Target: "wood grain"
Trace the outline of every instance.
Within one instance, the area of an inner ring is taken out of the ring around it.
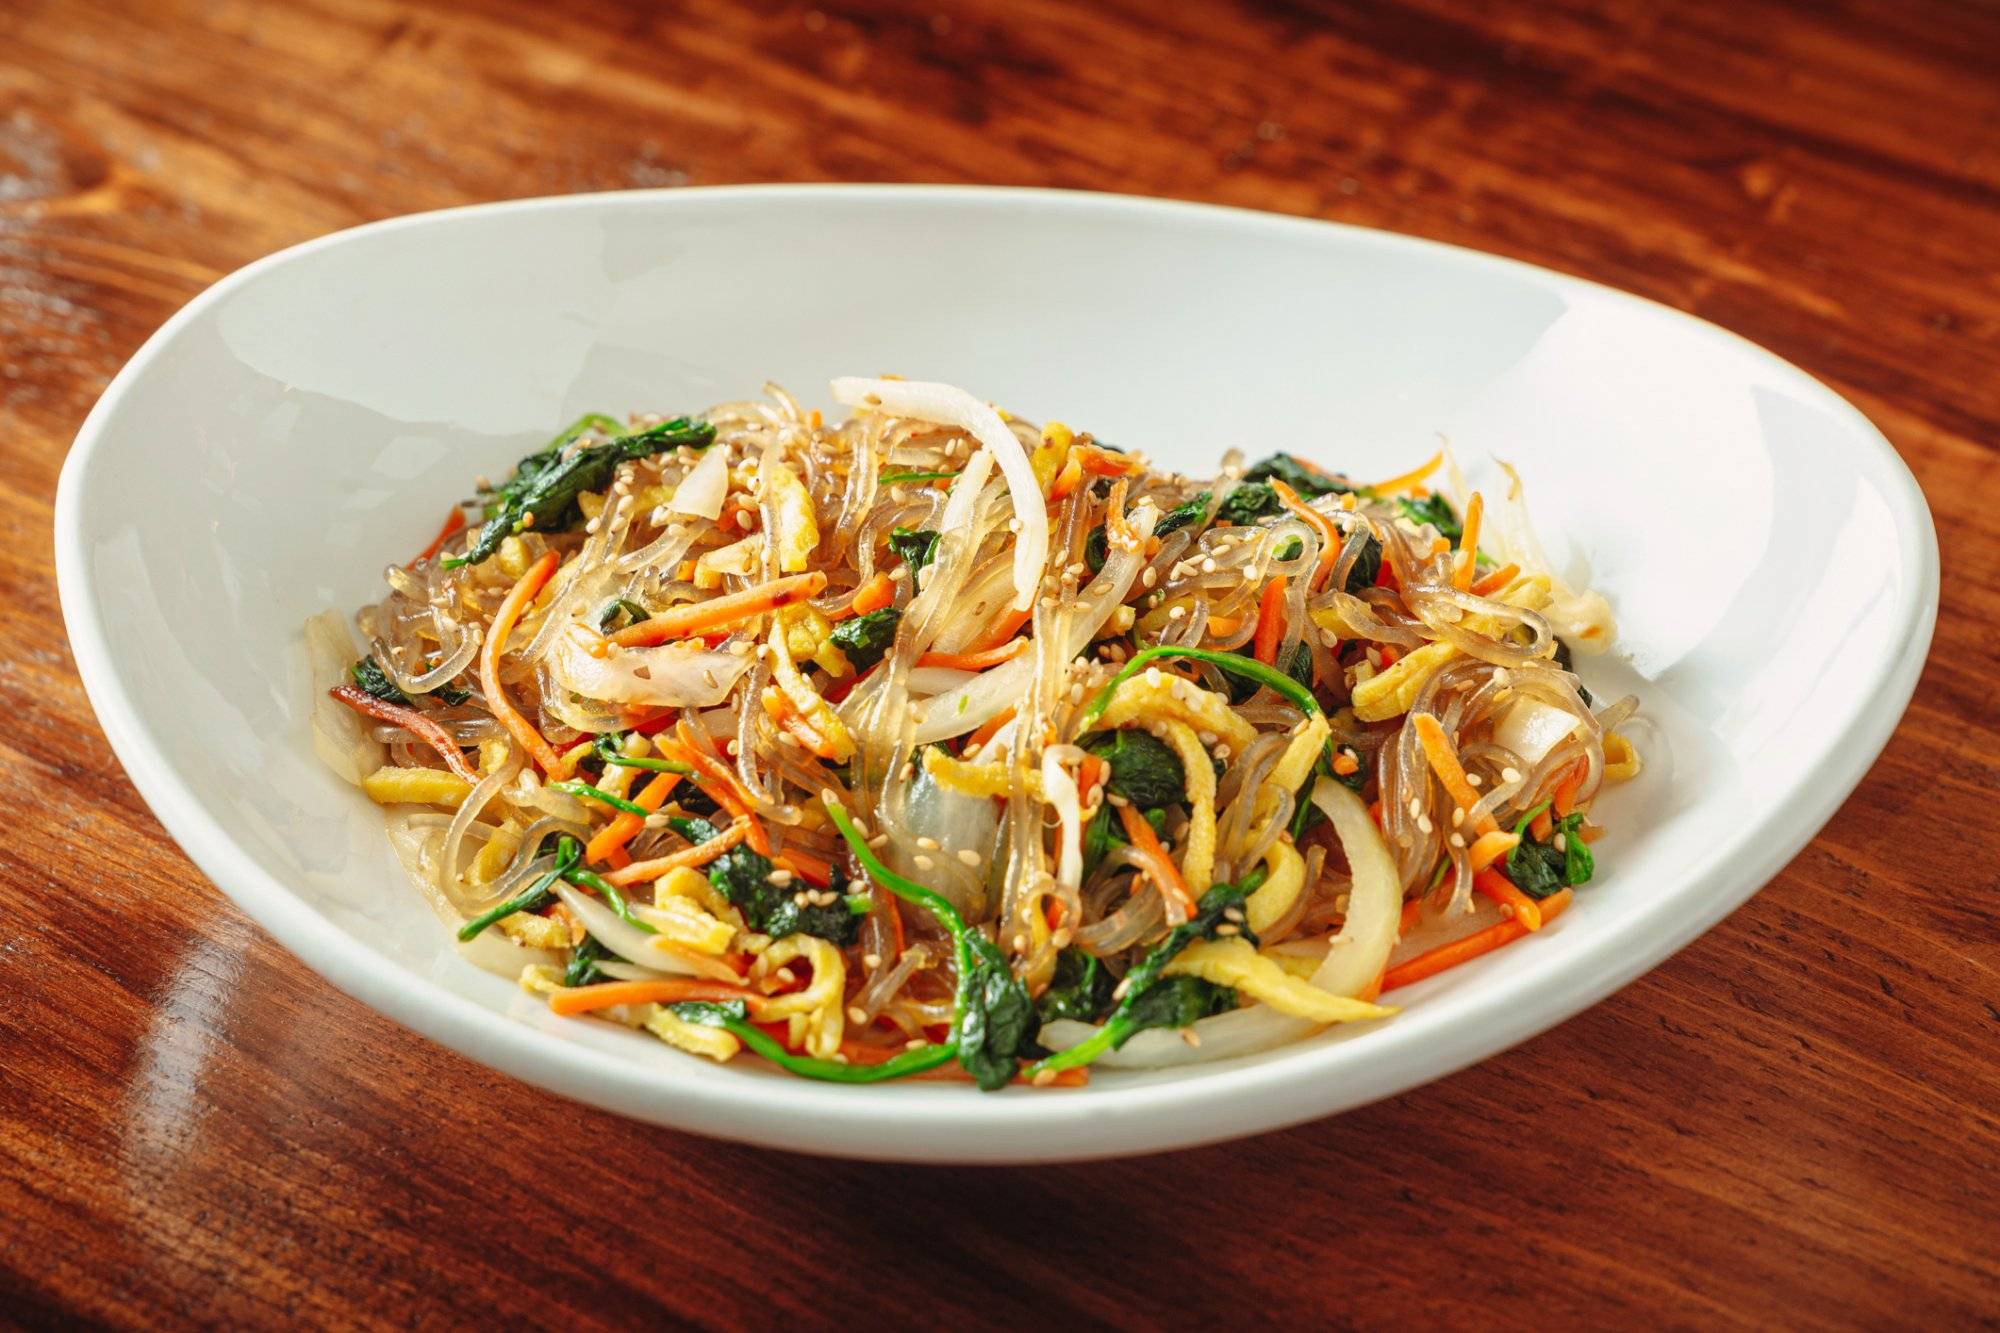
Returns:
[[[633,4],[492,0],[435,8],[376,0],[17,0],[0,9],[0,796],[17,817],[0,847],[0,1323],[305,1326],[664,1322],[716,1326],[858,1323],[1665,1325],[1963,1326],[2000,1321],[2000,833],[2000,717],[2000,10],[1939,0],[1328,4]],[[639,186],[829,179],[995,182],[1085,187],[1203,199],[1386,227],[1520,257],[1640,292],[1730,326],[1823,377],[1877,420],[1915,470],[1939,522],[1945,586],[1934,654],[1901,731],[1824,833],[1755,901],[1658,971],[1563,1027],[1464,1074],[1344,1117],[1234,1146],[1067,1170],[935,1170],[809,1161],[652,1130],[536,1093],[405,1033],[307,974],[220,899],[147,814],[97,731],[65,648],[50,566],[51,499],[66,444],[111,373],[172,310],[219,275],[278,247],[358,221],[473,200]]]

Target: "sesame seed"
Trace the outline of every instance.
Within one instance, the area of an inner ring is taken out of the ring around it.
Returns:
[[[1122,1000],[1131,989],[1131,981],[1129,977],[1120,981],[1114,989],[1113,1000]]]
[[[1417,816],[1417,824],[1421,833],[1428,835],[1434,831],[1434,823],[1427,814]]]
[[[1201,1044],[1201,1039],[1199,1035],[1192,1027],[1181,1029],[1181,1037],[1190,1048],[1198,1048]]]
[[[1207,574],[1215,573],[1218,567],[1216,561],[1212,558],[1205,558],[1201,563],[1200,568],[1202,573]]]
[[[770,883],[782,887],[793,882],[795,877],[792,871],[780,868],[771,871],[767,877]]]
[[[793,902],[795,906],[803,909],[812,906],[811,896],[806,891],[798,891],[793,896]]]
[[[906,1041],[905,1050],[914,1051],[924,1049],[930,1044],[927,1038],[921,1037],[916,1037]]]
[[[863,954],[862,961],[864,967],[872,971],[880,967],[882,961],[880,955],[873,953]]]
[[[913,863],[917,869],[927,871],[933,868],[935,863],[931,857],[921,854],[916,854],[913,859]]]
[[[1466,778],[1469,785],[1475,788],[1483,786],[1483,780],[1480,775],[1473,773],[1467,773]]]
[[[1448,841],[1450,846],[1457,849],[1463,849],[1467,845],[1464,838],[1461,834],[1455,832],[1450,835]]]
[[[961,849],[955,854],[961,863],[970,867],[977,867],[981,862],[980,854],[976,851],[971,849]]]
[[[1215,927],[1215,935],[1223,937],[1228,937],[1240,934],[1241,926],[1226,922]]]
[[[866,844],[873,850],[878,850],[887,845],[890,837],[884,832],[868,839]]]
[[[1567,845],[1567,838],[1564,833],[1558,832],[1554,836],[1551,842],[1552,848],[1558,852],[1562,852],[1566,851]]]
[[[1408,803],[1408,809],[1410,814],[1413,818],[1422,814],[1422,803],[1420,799],[1416,797],[1411,797]]]
[[[857,1025],[865,1024],[868,1020],[866,1012],[858,1006],[850,1006],[847,1010],[847,1017],[850,1022]]]
[[[1184,606],[1176,605],[1169,610],[1167,618],[1171,621],[1178,621],[1182,619],[1187,615],[1187,611]]]
[[[916,840],[916,846],[923,850],[938,850],[940,846],[937,840],[926,836],[919,836]]]
[[[1036,1073],[1031,1081],[1034,1086],[1048,1086],[1054,1082],[1057,1076],[1055,1071],[1045,1069]]]
[[[1461,826],[1467,816],[1466,808],[1459,806],[1454,806],[1452,812],[1451,821],[1454,827]]]
[[[1141,580],[1142,586],[1147,589],[1151,589],[1155,587],[1158,581],[1157,571],[1149,567],[1143,572]]]
[[[669,817],[662,814],[654,814],[648,816],[645,821],[645,828],[656,830],[668,826]]]
[[[1520,782],[1522,776],[1517,769],[1510,766],[1502,769],[1500,776],[1502,781],[1509,784],[1515,784]]]

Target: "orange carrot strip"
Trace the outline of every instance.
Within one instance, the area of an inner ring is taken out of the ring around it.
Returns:
[[[1398,935],[1407,935],[1418,923],[1422,915],[1424,902],[1427,895],[1421,894],[1407,901],[1402,908]]]
[[[1379,494],[1386,494],[1408,489],[1416,485],[1433,472],[1443,462],[1443,452],[1439,451],[1417,468],[1374,485],[1371,489]]]
[[[670,608],[615,633],[611,641],[622,647],[653,646],[674,638],[681,638],[763,614],[807,600],[824,590],[828,578],[821,571],[783,577],[703,602]]]
[[[1221,637],[1231,635],[1239,631],[1242,625],[1242,617],[1223,615],[1211,615],[1206,625],[1206,634],[1210,637]]]
[[[1500,857],[1511,851],[1520,841],[1518,835],[1504,831],[1496,831],[1479,836],[1468,850],[1468,859],[1472,870],[1476,873],[1483,870]]]
[[[1535,838],[1540,841],[1546,841],[1552,836],[1554,825],[1549,808],[1543,808],[1533,819],[1530,824],[1530,830]]]
[[[1475,491],[1468,503],[1452,580],[1454,586],[1462,590],[1469,589],[1473,581],[1477,559],[1477,543],[1483,515],[1483,496]]]
[[[1417,982],[1483,955],[1530,933],[1525,923],[1517,919],[1503,921],[1470,935],[1417,956],[1389,969],[1381,983],[1384,992]],[[1574,893],[1566,888],[1539,903],[1543,923],[1551,922],[1569,905]]]
[[[1078,781],[1079,797],[1083,804],[1089,804],[1091,791],[1108,775],[1109,765],[1096,755],[1086,753],[1078,768]]]
[[[1282,481],[1273,479],[1271,485],[1284,507],[1316,529],[1321,534],[1322,544],[1308,588],[1317,588],[1328,576],[1336,564],[1343,542],[1342,536],[1332,520],[1303,502],[1293,489]]]
[[[617,1005],[649,1003],[674,1003],[699,1000],[722,1002],[741,1000],[751,1009],[761,1009],[768,1001],[767,997],[745,987],[716,982],[685,979],[612,982],[561,990],[550,997],[550,1009],[558,1015],[573,1016]]]
[[[773,848],[767,833],[752,811],[753,799],[730,772],[696,745],[684,717],[677,725],[678,742],[670,745],[655,743],[662,753],[698,769],[696,784],[733,817],[749,820],[749,829],[746,838],[753,850],[768,856]]]
[[[1282,628],[1280,612],[1285,597],[1287,580],[1282,574],[1271,579],[1261,594],[1258,619],[1253,638],[1253,653],[1256,659],[1266,665],[1275,665],[1277,647]]]
[[[1588,767],[1588,760],[1579,756],[1572,764],[1564,777],[1557,782],[1552,793],[1552,807],[1557,817],[1566,817],[1572,813],[1576,796]]]
[[[553,575],[559,563],[559,555],[551,549],[529,567],[502,602],[484,640],[480,655],[480,679],[488,707],[546,774],[557,770],[562,762],[551,745],[505,695],[499,676],[499,662],[507,639],[518,620]]]
[[[456,743],[441,726],[414,709],[381,700],[352,685],[341,685],[329,689],[330,696],[367,716],[404,728],[435,749],[453,773],[470,783],[477,785],[482,776],[468,761]]]
[[[1080,461],[1072,450],[1070,454],[1052,482],[1049,499],[1053,502],[1065,499],[1075,491],[1081,483],[1083,472]]]
[[[838,757],[836,749],[799,712],[777,686],[767,686],[762,693],[761,702],[767,713],[789,734],[818,758],[831,761]]]
[[[1099,476],[1130,476],[1138,470],[1138,462],[1130,456],[1088,445],[1074,445],[1067,456],[1079,462],[1082,471]]]
[[[466,519],[462,508],[454,507],[431,543],[408,564],[413,566],[422,561],[436,556],[446,542],[454,535],[466,528]]]
[[[1511,563],[1489,573],[1472,584],[1470,591],[1476,596],[1489,597],[1505,588],[1520,572],[1518,565]]]
[[[1544,919],[1542,905],[1515,886],[1499,869],[1490,866],[1476,871],[1474,885],[1477,890],[1500,905],[1505,912],[1511,910],[1512,919],[1520,923],[1530,932],[1539,931]]]
[[[606,881],[620,887],[660,879],[680,868],[699,868],[743,841],[748,831],[748,821],[735,820],[714,838],[666,856],[632,863],[603,876]]]
[[[994,648],[956,653],[926,652],[917,659],[916,665],[920,667],[942,667],[962,670],[977,671],[1002,663],[1020,655],[1032,646],[1032,640],[1024,638],[1014,638]]]
[[[884,609],[893,604],[894,596],[894,581],[887,573],[879,572],[858,587],[850,605],[850,614],[863,615]]]
[[[622,851],[625,845],[643,829],[645,819],[628,811],[620,811],[609,824],[592,838],[585,850],[586,861],[606,861],[615,852]],[[633,801],[650,812],[658,811],[680,779],[680,774],[662,773],[654,776]]]
[[[1476,807],[1480,798],[1477,790],[1468,782],[1463,768],[1449,739],[1435,717],[1429,714],[1421,714],[1412,719],[1419,740],[1432,767],[1453,799],[1469,813]],[[1478,816],[1476,827],[1481,834],[1497,831],[1498,825],[1489,812]]]
[[[970,735],[966,747],[984,746],[1010,721],[1015,717],[1017,709],[1009,707],[983,724]]]
[[[780,866],[791,870],[800,877],[821,888],[829,887],[832,881],[833,867],[828,861],[796,847],[785,847],[775,852],[773,859]]]
[[[1129,804],[1115,806],[1129,841],[1145,860],[1148,870],[1161,888],[1167,908],[1166,916],[1169,924],[1179,924],[1192,914],[1195,904],[1191,893],[1150,825],[1139,811]]]
[[[1032,609],[1008,610],[994,626],[986,641],[978,645],[981,650],[1000,647],[1012,639],[1031,618]]]

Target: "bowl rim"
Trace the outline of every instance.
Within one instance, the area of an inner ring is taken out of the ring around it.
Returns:
[[[1888,440],[1857,408],[1805,371],[1739,335],[1662,303],[1503,255],[1346,223],[1187,201],[1078,191],[973,185],[730,185],[608,192],[499,201],[403,215],[319,236],[261,258],[220,279],[167,319],[116,374],[82,424],[61,470],[53,516],[58,594],[78,671],[101,726],[142,797],[195,865],[294,956],[360,1002],[452,1050],[537,1086],[619,1112],[727,1139],[838,1156],[934,1162],[1064,1161],[1178,1149],[1285,1127],[1366,1104],[1450,1074],[1554,1026],[1663,962],[1753,895],[1817,834],[1885,747],[1913,693],[1936,625],[1940,568],[1933,520],[1916,480]],[[1912,593],[1898,602],[1888,649],[1866,665],[1874,686],[1826,743],[1815,778],[1786,792],[1756,829],[1711,846],[1673,895],[1635,911],[1587,946],[1573,944],[1560,976],[1496,978],[1480,991],[1487,1014],[1482,1023],[1427,1022],[1422,1004],[1398,1017],[1399,1041],[1363,1060],[1339,1052],[1371,1042],[1309,1043],[1264,1060],[1133,1085],[1100,1078],[1084,1094],[982,1093],[955,1086],[849,1087],[763,1077],[675,1082],[658,1068],[562,1039],[410,971],[335,927],[280,879],[261,868],[195,800],[123,685],[92,579],[83,515],[90,472],[125,398],[187,326],[266,271],[353,240],[475,216],[801,200],[910,206],[944,204],[1100,213],[1144,220],[1224,221],[1257,234],[1337,233],[1345,246],[1419,253],[1439,263],[1509,270],[1559,289],[1636,306],[1757,357],[1796,392],[1854,430],[1892,514]],[[1028,1153],[1019,1147],[1025,1132],[1039,1136]]]

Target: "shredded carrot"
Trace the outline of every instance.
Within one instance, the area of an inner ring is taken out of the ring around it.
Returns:
[[[1422,915],[1426,894],[1419,894],[1418,896],[1407,901],[1402,908],[1399,929],[1399,936],[1409,934],[1418,923]]]
[[[1083,472],[1081,463],[1073,449],[1070,454],[1052,482],[1049,497],[1052,502],[1065,499],[1075,491],[1081,483]]]
[[[1470,591],[1477,596],[1488,597],[1502,590],[1521,573],[1517,564],[1509,563],[1487,574],[1472,584]]]
[[[670,608],[617,632],[611,640],[622,648],[650,646],[732,624],[807,600],[823,591],[827,583],[826,573],[817,571],[784,577],[698,603]]]
[[[654,947],[676,958],[700,976],[727,983],[740,981],[748,967],[742,955],[726,955],[721,958],[711,956],[672,941],[656,937]]]
[[[850,604],[850,614],[863,615],[887,608],[894,603],[894,581],[886,572],[878,572],[858,587]]]
[[[1553,833],[1553,821],[1549,808],[1545,807],[1538,813],[1534,817],[1530,824],[1530,831],[1538,841],[1547,841]]]
[[[1339,776],[1350,776],[1359,771],[1360,765],[1354,756],[1344,751],[1337,751],[1331,765],[1333,772]]]
[[[796,847],[785,847],[774,853],[773,860],[780,866],[791,870],[798,876],[820,888],[831,887],[834,867],[831,863],[813,854]]]
[[[1321,535],[1322,544],[1308,588],[1315,589],[1325,580],[1336,564],[1343,542],[1342,536],[1332,520],[1303,502],[1293,489],[1283,481],[1274,479],[1271,485],[1284,507],[1312,526]]]
[[[1483,515],[1483,496],[1478,492],[1474,492],[1468,503],[1452,581],[1454,586],[1462,590],[1470,588],[1476,571],[1477,555],[1477,543]]]
[[[597,833],[586,847],[586,860],[596,862],[611,859],[614,853],[622,852],[624,846],[644,828],[644,817],[621,810],[608,825]],[[643,789],[633,801],[650,812],[658,811],[680,779],[680,774],[659,773]]]
[[[1079,461],[1082,471],[1099,476],[1129,476],[1138,470],[1138,462],[1130,456],[1088,445],[1076,445],[1071,448],[1068,458]]]
[[[463,510],[458,507],[453,507],[433,541],[408,564],[412,566],[436,556],[448,540],[466,527],[466,519]]]
[[[1127,839],[1142,857],[1151,875],[1160,886],[1166,907],[1166,918],[1170,925],[1187,920],[1195,906],[1194,900],[1180,874],[1144,816],[1131,804],[1115,806],[1126,833]]]
[[[1000,647],[1012,639],[1031,617],[1032,609],[1008,610],[995,625],[985,641],[978,646],[981,650]]]
[[[1207,623],[1206,634],[1210,637],[1219,637],[1232,635],[1240,630],[1243,622],[1241,617],[1224,615],[1211,615]]]
[[[659,879],[680,868],[699,868],[743,841],[748,831],[748,822],[738,819],[719,832],[718,836],[667,856],[631,863],[603,876],[607,881],[620,887]]]
[[[760,1009],[769,1002],[767,997],[745,987],[716,982],[687,979],[663,979],[659,980],[612,982],[565,989],[550,996],[550,1009],[558,1015],[573,1016],[617,1005],[652,1003],[668,1004],[689,1001],[743,1001],[751,1010]]]
[[[475,786],[483,777],[467,760],[458,745],[440,725],[414,709],[384,701],[352,685],[342,685],[329,689],[330,696],[363,714],[408,730],[435,750],[454,774]]]
[[[808,425],[811,430],[820,430],[823,425],[823,418],[820,409],[814,408],[808,413]]]
[[[1282,630],[1280,611],[1284,602],[1287,580],[1282,574],[1271,579],[1261,594],[1258,617],[1253,638],[1253,653],[1257,661],[1269,666],[1275,663],[1278,643]]]
[[[1078,768],[1078,781],[1079,797],[1083,804],[1089,804],[1091,791],[1108,775],[1109,766],[1104,760],[1093,754],[1086,753]]]
[[[1552,795],[1552,808],[1557,818],[1566,817],[1573,812],[1575,798],[1588,768],[1588,759],[1580,757],[1572,763],[1565,775],[1555,785]]]
[[[967,748],[986,745],[1016,714],[1016,708],[1008,707],[975,730],[968,739]]]
[[[1387,494],[1412,488],[1429,476],[1442,463],[1444,455],[1441,449],[1416,468],[1374,485],[1370,489],[1379,494]]]
[[[695,562],[691,560],[684,560],[677,566],[675,577],[677,581],[687,582],[692,580],[695,572]]]
[[[1437,719],[1429,714],[1419,714],[1411,720],[1419,740],[1432,767],[1453,799],[1469,813],[1479,804],[1479,793],[1467,780],[1464,770],[1449,739]],[[1477,818],[1476,828],[1481,834],[1497,831],[1497,823],[1489,813],[1482,813]]]
[[[531,565],[504,598],[487,633],[480,654],[480,681],[489,708],[546,774],[559,768],[561,761],[552,746],[506,696],[499,677],[499,662],[507,639],[518,620],[553,575],[559,563],[559,555],[552,549]]]
[[[1506,920],[1417,956],[1389,969],[1381,984],[1384,992],[1417,982],[1483,955],[1530,933],[1528,926],[1519,919]],[[1555,919],[1569,905],[1574,893],[1566,887],[1538,904],[1543,924]]]
[[[1382,991],[1387,973],[1386,966],[1369,985],[1363,989],[1357,998],[1365,1002],[1371,1003],[1378,999]]]
[[[1032,646],[1032,640],[1025,638],[1014,638],[994,648],[956,653],[926,652],[917,659],[916,665],[920,667],[940,667],[963,670],[976,671],[1000,664],[1020,655]]]
[[[769,836],[752,811],[753,798],[727,769],[698,746],[684,717],[677,725],[677,742],[660,742],[657,747],[662,754],[688,764],[697,770],[695,784],[733,817],[750,821],[746,840],[755,852],[768,856],[773,848]]]
[[[1477,890],[1498,904],[1530,932],[1538,931],[1543,923],[1542,905],[1519,889],[1499,869],[1490,866],[1477,870],[1473,884]]]

